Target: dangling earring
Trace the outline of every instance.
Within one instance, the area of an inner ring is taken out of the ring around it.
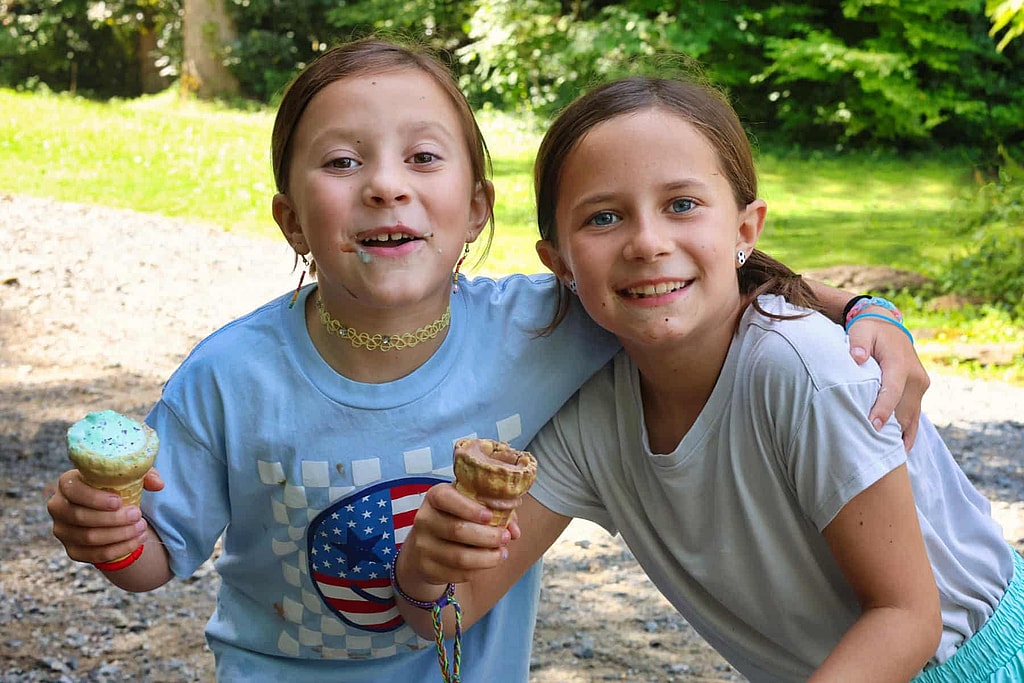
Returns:
[[[578,288],[577,283],[575,279],[569,279],[566,284],[567,288],[574,294],[578,294]]]
[[[452,282],[452,286],[451,290],[453,293],[458,292],[459,287],[460,269],[468,255],[470,250],[470,246],[468,242],[464,246],[464,250],[462,255],[458,261],[453,272]]]
[[[310,262],[305,255],[300,255],[304,268],[300,276],[299,283],[287,308],[292,309],[298,297],[307,271],[309,267]]]
[[[743,266],[745,264],[747,257],[743,250],[738,250],[736,258],[739,266]]]

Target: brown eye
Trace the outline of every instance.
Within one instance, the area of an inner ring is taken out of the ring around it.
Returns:
[[[435,161],[437,157],[433,153],[427,152],[421,152],[413,155],[412,158],[413,163],[418,164],[427,164]]]
[[[329,161],[327,165],[332,168],[343,170],[349,170],[354,168],[358,165],[356,161],[349,157],[340,157]]]

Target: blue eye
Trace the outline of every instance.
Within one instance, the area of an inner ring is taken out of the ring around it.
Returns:
[[[671,211],[675,213],[685,213],[695,209],[695,204],[692,199],[682,198],[672,200],[671,207]]]
[[[596,214],[590,219],[590,223],[598,227],[606,227],[618,222],[618,217],[610,211],[601,211]]]

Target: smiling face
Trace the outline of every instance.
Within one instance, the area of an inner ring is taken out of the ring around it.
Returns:
[[[463,125],[451,99],[431,76],[415,68],[342,78],[322,88],[308,103],[292,136],[286,194],[275,196],[273,215],[296,252],[313,254],[322,294],[329,310],[354,312],[354,307],[387,308],[414,306],[425,301],[447,302],[452,270],[466,242],[474,241],[490,217],[490,183],[475,181]]]
[[[562,280],[575,279],[581,301],[595,321],[618,336],[628,349],[693,339],[720,338],[731,331],[743,303],[737,284],[736,253],[741,249],[749,256],[763,225],[765,206],[759,199],[739,208],[732,186],[720,169],[719,158],[707,141],[688,121],[660,108],[649,108],[614,117],[591,128],[565,159],[560,173],[554,213],[558,247],[548,242],[540,245],[542,259]]]

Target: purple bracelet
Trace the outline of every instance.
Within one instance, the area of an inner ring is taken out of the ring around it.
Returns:
[[[390,569],[390,579],[393,589],[399,596],[410,604],[421,609],[431,612],[438,662],[444,683],[461,683],[462,619],[462,612],[461,607],[455,597],[455,583],[449,583],[443,595],[435,601],[430,602],[416,600],[404,592],[399,585],[396,574],[398,558],[402,547],[398,547],[394,560]],[[455,632],[452,661],[450,666],[447,651],[444,644],[443,627],[441,610],[449,604],[453,606],[455,615]]]
[[[420,601],[413,598],[404,592],[400,586],[397,579],[396,572],[399,550],[391,567],[390,574],[390,579],[395,592],[403,599],[410,604],[421,609],[429,611],[436,607],[440,609],[448,605],[455,598],[455,583],[448,583],[443,595],[435,601]]]

